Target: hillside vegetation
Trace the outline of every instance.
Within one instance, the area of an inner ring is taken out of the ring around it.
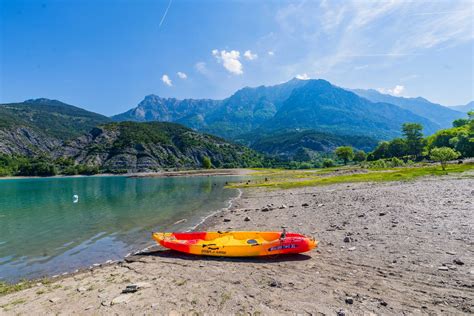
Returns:
[[[129,122],[111,123],[94,129],[89,133],[71,141],[65,143],[56,155],[58,157],[70,157],[80,164],[99,167],[100,169],[115,172],[131,171],[135,172],[148,171],[156,171],[161,169],[198,168],[203,167],[203,162],[209,159],[212,167],[226,168],[262,166],[263,157],[255,152],[243,146],[232,144],[218,137],[199,133],[178,124],[163,122],[149,122],[145,123]]]
[[[273,133],[266,134],[262,133],[252,133],[242,137],[242,142],[249,144],[251,148],[264,153],[281,157],[281,158],[298,159],[298,154],[305,150],[311,156],[318,155],[318,153],[327,153],[335,150],[339,146],[349,145],[361,150],[368,151],[373,150],[379,142],[375,139],[367,136],[345,135],[337,135],[320,132],[310,129],[308,130],[287,130],[277,131]]]
[[[90,112],[74,106],[63,103],[59,101],[46,99],[36,99],[18,103],[0,104],[0,128],[16,128],[21,127],[29,129],[41,134],[61,140],[66,140],[80,135],[91,130],[95,126],[112,121],[107,117],[96,113]]]

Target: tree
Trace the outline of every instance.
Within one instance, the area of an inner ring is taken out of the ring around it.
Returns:
[[[359,150],[355,152],[354,157],[354,161],[361,162],[365,161],[367,157],[366,153],[363,150]]]
[[[338,158],[343,160],[345,165],[346,165],[348,161],[351,161],[354,157],[354,152],[352,147],[348,146],[342,146],[337,148],[336,147],[335,153]]]
[[[461,118],[459,119],[454,120],[452,124],[454,128],[455,127],[460,127],[468,124],[469,123],[469,119]]]
[[[202,164],[205,169],[210,169],[212,165],[211,162],[210,158],[206,156],[205,155],[202,159]]]
[[[406,143],[407,147],[407,154],[415,156],[415,158],[419,157],[422,153],[424,145],[423,132],[422,134],[423,125],[416,123],[404,123],[402,127],[402,131],[405,138]]]
[[[388,149],[388,156],[391,157],[402,157],[406,155],[408,150],[407,149],[407,144],[405,140],[400,138],[396,138],[389,142]]]
[[[448,147],[438,147],[431,150],[430,158],[435,161],[441,162],[442,170],[445,170],[446,164],[447,161],[452,160],[457,158],[461,155],[460,154],[454,150]]]
[[[323,167],[326,168],[333,167],[335,164],[333,160],[328,158],[325,158],[322,163]]]
[[[369,154],[367,158],[368,161],[373,161],[389,157],[389,147],[390,143],[386,141],[383,141],[378,144],[378,145],[374,150],[374,151]]]
[[[302,147],[299,147],[295,153],[294,157],[292,158],[296,161],[303,162],[310,161],[311,159],[311,157],[307,149]]]

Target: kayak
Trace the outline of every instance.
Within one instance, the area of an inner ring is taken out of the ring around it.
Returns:
[[[237,231],[219,232],[194,232],[152,233],[152,238],[164,247],[185,253],[200,255],[230,257],[243,257],[264,256],[280,254],[292,254],[306,252],[316,247],[318,243],[314,238],[295,233],[285,232]]]

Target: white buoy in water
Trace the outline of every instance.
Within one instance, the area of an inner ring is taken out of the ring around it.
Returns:
[[[79,197],[76,193],[74,196],[73,194],[73,203],[78,203]]]

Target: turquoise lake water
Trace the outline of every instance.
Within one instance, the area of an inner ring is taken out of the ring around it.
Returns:
[[[126,254],[154,244],[150,237],[151,231],[175,231],[188,229],[212,212],[228,206],[228,201],[239,193],[235,190],[224,189],[225,181],[237,181],[238,177],[206,177],[145,178],[112,177],[79,177],[0,180],[0,280],[9,281],[16,281],[22,278],[34,278],[59,274],[106,261],[122,259]],[[183,224],[173,224],[184,218],[188,219]],[[73,195],[78,195],[78,202],[74,203]]]

